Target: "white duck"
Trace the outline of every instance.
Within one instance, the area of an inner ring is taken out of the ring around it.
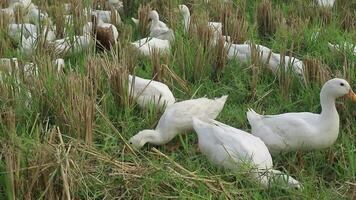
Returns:
[[[132,146],[136,148],[140,148],[146,144],[146,143],[150,143],[156,145],[162,145],[167,143],[173,139],[177,135],[187,131],[193,130],[192,117],[197,117],[204,120],[211,119],[215,119],[223,108],[228,96],[226,95],[220,98],[212,99],[203,98],[188,100],[176,103],[166,108],[158,123],[155,130],[145,130],[141,131],[130,139],[129,141]]]
[[[289,186],[295,188],[300,188],[299,182],[285,174],[277,170],[273,170],[273,165],[272,158],[266,145],[258,138],[246,132],[227,125],[211,119],[204,122],[197,118],[193,117],[193,126],[198,136],[198,143],[200,151],[212,162],[217,165],[222,166],[227,169],[234,170],[240,170],[247,166],[252,168],[250,175],[265,187],[268,187],[270,183],[274,180],[282,182],[283,184],[288,183]]]
[[[0,8],[0,17],[4,18],[2,19],[6,19],[10,22],[8,23],[15,23],[16,19],[15,21],[15,16],[14,9],[10,7],[6,8]]]
[[[60,58],[59,58],[57,59],[56,59],[52,62],[53,64],[56,68],[56,72],[59,73],[65,68],[65,63],[64,59]]]
[[[189,9],[186,5],[182,4],[180,6],[179,4],[179,9],[183,17],[183,23],[185,32],[187,32],[189,31],[190,23],[190,13]],[[221,22],[208,22],[207,26],[212,30],[214,37],[215,41],[216,40],[221,36],[222,36],[222,27],[223,27]]]
[[[16,40],[21,38],[21,35],[25,37],[26,38],[31,37],[35,37],[36,39],[38,34],[37,30],[37,26],[33,24],[27,23],[23,24],[9,24],[8,27],[8,31],[9,35],[12,39]]]
[[[345,50],[351,50],[351,51],[356,57],[356,45],[351,44],[351,43],[346,42],[342,45],[335,44],[329,43],[328,42],[328,46],[330,50],[335,52]]]
[[[339,116],[335,106],[335,100],[340,97],[347,96],[356,102],[356,96],[352,90],[348,82],[342,79],[334,78],[325,83],[320,93],[320,100],[322,109],[321,114],[316,114],[307,112],[291,113],[287,113],[276,115],[259,115],[251,109],[247,112],[247,117],[252,129],[252,134],[262,139],[269,149],[271,153],[275,153],[287,151],[321,149],[329,147],[336,141],[339,131]]]
[[[281,55],[276,53],[273,53],[271,49],[262,45],[256,45],[256,50],[258,51],[261,61],[262,62],[267,65],[268,68],[274,72],[274,73],[278,71],[279,67],[282,63]],[[249,62],[251,58],[252,52],[251,45],[249,44],[235,44],[225,43],[225,46],[228,50],[228,59],[232,59],[236,58],[242,62],[245,63]],[[294,72],[300,75],[304,74],[303,73],[303,62],[295,57],[285,56],[284,59],[284,66],[286,70],[289,66],[291,66]]]
[[[20,48],[21,52],[28,56],[32,55],[36,48],[37,44],[37,37],[33,37],[31,36],[27,38],[23,36],[21,40],[21,44]]]
[[[168,27],[166,24],[159,20],[159,16],[157,11],[153,10],[151,10],[148,14],[149,19],[152,20],[150,24],[150,32],[149,36],[152,37],[158,38],[159,39],[173,41],[174,39],[174,33],[172,29],[168,28]]]
[[[157,109],[162,110],[167,106],[167,107],[175,103],[175,99],[173,95],[168,86],[160,82],[152,80],[140,78],[140,77],[129,75],[129,95],[133,97],[141,108],[146,108],[151,102]]]
[[[27,9],[28,9],[27,17],[30,23],[33,23],[39,25],[39,23],[43,21],[44,20],[48,19],[48,14],[45,12],[40,10],[37,6],[32,3],[31,3]]]
[[[120,24],[121,22],[121,18],[117,10],[110,11],[104,10],[92,10],[91,13],[91,15],[95,15],[98,20],[102,20],[105,23],[110,23],[116,25]]]
[[[72,37],[68,37],[61,39],[60,39],[53,41],[54,46],[56,53],[66,53],[70,50],[72,49],[72,50],[76,51],[88,49],[93,41],[93,40],[90,35],[84,35],[82,36],[75,36],[71,38]]]
[[[106,5],[107,3],[107,7],[112,8],[112,7],[116,9],[116,10],[121,12],[123,9],[123,2],[119,0],[107,0]]]
[[[170,42],[167,40],[162,40],[157,38],[153,38],[147,37],[149,38],[144,38],[137,41],[130,43],[133,45],[138,49],[141,54],[147,56],[151,55],[152,51],[152,49],[156,49],[163,53],[167,53],[170,52]]]
[[[5,71],[11,72],[13,68],[16,70],[20,69],[19,68],[19,66],[18,59],[16,58],[0,58],[0,64],[1,68],[7,70]]]
[[[335,0],[316,0],[316,1],[319,6],[328,7],[333,7],[333,6],[335,2]]]
[[[32,3],[31,0],[10,0],[11,1],[8,1],[9,5],[9,9],[10,8],[14,9],[19,6],[25,9],[29,8]]]

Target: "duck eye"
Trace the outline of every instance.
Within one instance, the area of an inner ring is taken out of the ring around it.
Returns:
[[[340,83],[340,86],[344,86],[345,84],[344,83]]]

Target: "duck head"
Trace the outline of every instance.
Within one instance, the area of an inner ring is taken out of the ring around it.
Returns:
[[[349,98],[353,101],[356,102],[356,95],[353,91],[350,85],[346,80],[338,78],[335,78],[330,80],[325,83],[322,89],[322,93],[323,93],[331,97],[338,98],[343,96]]]
[[[137,134],[130,138],[129,143],[131,146],[137,149],[139,149],[143,147],[147,142],[150,142],[154,140],[154,138],[159,134],[154,130],[143,130],[137,133]]]
[[[182,4],[178,6],[179,9],[183,16],[188,15],[190,15],[190,13],[189,9],[186,5]]]
[[[148,14],[148,18],[153,21],[158,21],[159,20],[159,16],[157,11],[155,10],[151,10]]]

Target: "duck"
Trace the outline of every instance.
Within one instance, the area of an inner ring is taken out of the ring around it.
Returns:
[[[6,71],[11,73],[12,69],[18,70],[19,68],[19,63],[17,58],[15,57],[13,58],[0,58],[0,64],[1,68],[5,70]]]
[[[335,2],[335,0],[316,0],[316,1],[319,6],[326,7],[333,7],[333,6]]]
[[[168,26],[163,22],[159,20],[159,15],[157,11],[153,10],[152,10],[148,13],[148,17],[151,21],[150,26],[150,32],[149,36],[152,37],[158,38],[159,39],[173,41],[174,39],[174,33],[172,29],[168,28]]]
[[[93,25],[95,30],[94,31],[97,41],[99,47],[103,47],[107,49],[109,49],[114,45],[117,43],[119,34],[117,28],[112,24],[103,22],[100,18],[98,20],[94,15],[93,17]]]
[[[272,157],[265,143],[259,138],[242,130],[230,126],[212,119],[204,121],[193,116],[193,127],[198,136],[198,146],[201,153],[207,157],[209,161],[216,165],[229,170],[242,170],[245,166],[253,168],[249,171],[249,175],[264,187],[268,188],[273,181],[278,181],[282,184],[286,184],[292,188],[301,188],[301,185],[298,181],[278,170],[273,169],[273,164]]]
[[[0,16],[2,19],[6,19],[9,23],[14,23],[16,22],[15,17],[15,13],[13,8],[9,7],[7,8],[0,8]]]
[[[30,4],[27,8],[28,10],[27,17],[30,23],[35,23],[33,24],[39,25],[40,23],[41,22],[47,19],[49,19],[48,16],[49,15],[45,12],[40,10],[37,6],[32,3],[30,3]]]
[[[57,73],[60,74],[58,73],[62,72],[65,67],[65,63],[64,59],[60,58],[58,58],[52,61],[52,62],[55,67]]]
[[[285,69],[288,69],[290,66],[297,75],[303,75],[303,69],[304,65],[302,61],[294,57],[288,56],[284,56],[284,57],[277,53],[273,53],[271,49],[267,47],[262,45],[256,44],[256,49],[258,52],[261,60],[272,72],[276,73],[278,71],[280,64],[284,64]],[[240,44],[233,44],[226,42],[224,47],[228,49],[228,53],[227,57],[228,59],[232,59],[236,58],[242,62],[244,63],[248,63],[250,61],[252,53],[251,45],[250,43]]]
[[[27,8],[31,5],[32,1],[30,0],[9,0],[8,2],[10,7],[15,7],[16,5],[20,5],[24,8]]]
[[[137,76],[135,76],[129,75],[128,83],[129,85],[128,89],[129,94],[137,103],[141,108],[146,108],[152,103],[155,107],[156,108],[160,110],[164,110],[164,108],[169,106],[175,103],[175,98],[172,93],[168,86],[161,82],[148,79],[141,78]]]
[[[93,41],[93,40],[89,34],[85,34],[81,36],[66,37],[66,38],[54,40],[52,43],[54,45],[55,51],[56,53],[61,54],[66,53],[71,49],[75,51],[88,49]]]
[[[203,98],[194,99],[178,102],[171,105],[167,107],[160,119],[155,129],[156,130],[145,130],[141,131],[132,137],[129,141],[130,145],[135,148],[138,149],[142,147],[147,143],[150,143],[156,145],[163,145],[167,143],[173,139],[177,135],[189,131],[193,131],[192,117],[196,117],[203,120],[210,119],[215,119],[219,114],[222,110],[227,99],[228,95],[221,96],[223,97],[213,99]]]
[[[117,10],[113,9],[115,10],[110,11],[106,10],[93,10],[91,11],[91,15],[96,17],[99,20],[103,21],[104,23],[108,23],[116,25],[118,25],[122,22],[121,19],[121,18]]]
[[[21,38],[21,35],[25,37],[25,38],[32,37],[36,37],[36,39],[38,34],[37,29],[38,29],[36,25],[30,23],[18,24],[12,23],[8,25],[8,31],[9,35],[12,39],[16,40]]]
[[[137,41],[131,43],[142,55],[147,56],[151,55],[152,51],[152,49],[156,49],[160,51],[162,53],[169,53],[170,51],[170,44],[169,40],[164,40],[156,38],[148,37],[147,38],[143,38]]]
[[[343,45],[333,44],[329,42],[328,41],[328,46],[331,51],[335,52],[345,50],[351,50],[351,51],[356,57],[356,45],[346,42]]]
[[[184,31],[187,32],[189,31],[190,27],[190,13],[189,9],[186,5],[182,4],[178,6],[178,7],[182,16],[183,16],[183,20],[182,22],[184,27]],[[221,22],[208,22],[207,26],[211,29],[215,40],[219,39],[220,36],[222,36],[222,28],[223,26]]]
[[[37,37],[35,37],[31,36],[27,38],[23,36],[22,35],[20,50],[24,55],[29,56],[33,54],[36,48],[37,44]]]
[[[104,3],[106,3],[106,7],[109,8],[113,8],[120,12],[123,11],[123,2],[119,0],[108,0]]]
[[[338,136],[339,130],[339,116],[335,104],[336,99],[343,96],[350,98],[352,101],[356,102],[356,96],[350,85],[345,79],[335,78],[327,81],[323,86],[320,93],[321,113],[317,114],[308,112],[295,112],[276,115],[261,115],[257,113],[251,108],[247,113],[247,118],[251,127],[252,134],[260,138],[267,146],[272,154],[301,150],[306,150],[323,149],[329,147],[334,144]]]

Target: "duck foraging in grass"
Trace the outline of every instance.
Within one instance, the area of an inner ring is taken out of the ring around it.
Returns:
[[[279,171],[273,169],[273,165],[272,158],[267,147],[262,140],[248,133],[211,119],[204,122],[196,118],[193,118],[193,126],[198,136],[198,143],[200,151],[212,162],[217,165],[223,166],[224,168],[232,170],[241,170],[245,166],[253,168],[249,173],[250,175],[265,187],[269,187],[271,181],[277,181],[282,184],[286,184],[293,188],[300,188],[301,186],[298,181]]]
[[[251,109],[247,113],[247,117],[252,129],[252,134],[262,139],[269,149],[271,153],[287,152],[289,151],[304,150],[321,149],[329,147],[336,141],[339,131],[339,116],[335,104],[335,99],[343,96],[347,97],[356,102],[356,96],[347,81],[339,78],[335,78],[326,82],[322,88],[320,94],[320,101],[322,109],[321,114],[316,114],[307,112],[291,113],[287,113],[276,115],[260,115]]]
[[[222,110],[226,101],[228,96],[226,95],[219,98],[213,99],[203,98],[188,100],[180,102],[173,104],[167,108],[161,117],[155,130],[145,130],[141,131],[130,139],[129,141],[132,146],[138,149],[145,145],[146,143],[150,143],[156,145],[163,145],[167,143],[173,139],[177,135],[187,131],[193,130],[192,117],[196,117],[203,120],[211,119],[215,119]]]

